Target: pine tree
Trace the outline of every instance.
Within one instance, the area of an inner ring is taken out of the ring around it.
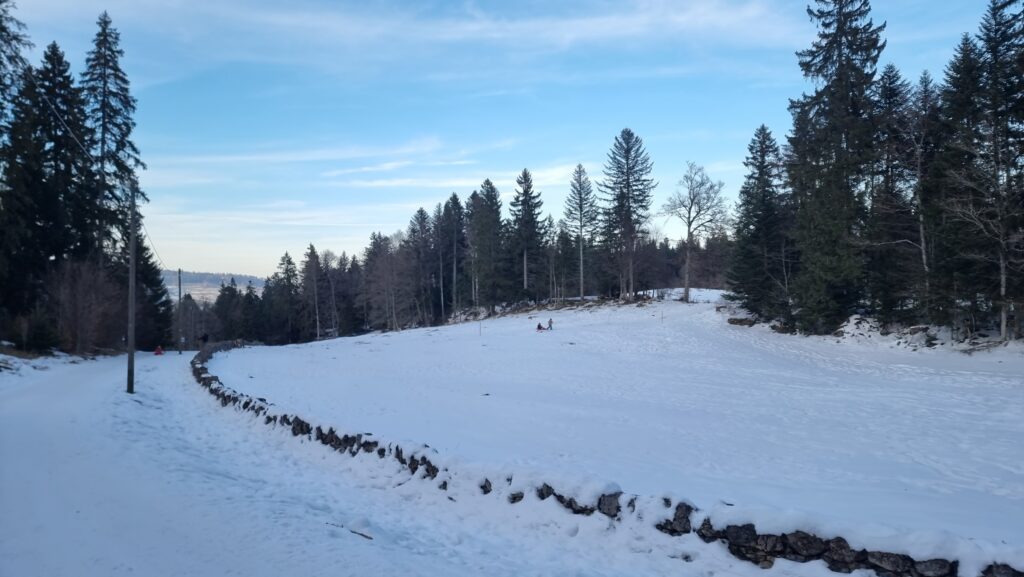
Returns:
[[[457,313],[460,306],[459,296],[464,272],[464,263],[466,256],[465,216],[463,207],[460,199],[456,193],[452,193],[444,205],[442,212],[443,232],[443,241],[446,246],[448,255],[448,262],[445,268],[450,280],[449,289],[451,297],[451,313]]]
[[[231,278],[229,284],[222,283],[213,305],[213,311],[220,323],[221,332],[220,338],[224,340],[232,340],[242,337],[242,298],[235,279]]]
[[[910,163],[913,181],[911,203],[916,222],[916,241],[913,246],[917,249],[921,273],[918,291],[919,312],[921,317],[930,323],[935,321],[935,298],[932,290],[934,259],[934,235],[939,226],[942,211],[941,202],[937,202],[941,183],[936,161],[940,147],[940,108],[939,95],[929,73],[925,70],[913,92],[906,132],[910,148]]]
[[[803,143],[790,142],[806,156],[799,166],[800,174],[790,176],[798,202],[797,241],[801,259],[800,270],[794,283],[797,322],[803,330],[817,333],[828,332],[843,321],[858,302],[861,291],[862,257],[857,236],[867,181],[866,174],[872,156],[871,89],[879,56],[885,45],[880,36],[885,24],[875,27],[869,17],[870,5],[867,0],[816,0],[817,9],[807,8],[808,15],[818,26],[818,37],[810,49],[798,52],[799,63],[805,77],[816,82],[818,87],[813,94],[791,103],[795,131],[800,124],[801,136],[810,140]]]
[[[568,223],[578,248],[578,287],[580,300],[584,298],[585,279],[584,272],[584,248],[591,243],[598,229],[600,213],[590,180],[582,164],[578,164],[574,170],[570,182],[570,191],[565,203],[565,219]]]
[[[531,172],[524,168],[516,180],[517,188],[513,199],[510,204],[512,219],[513,252],[516,271],[522,274],[522,293],[528,297],[537,295],[537,287],[530,289],[530,281],[535,279],[538,270],[542,270],[540,264],[545,229],[539,212],[543,204],[539,192],[534,190]]]
[[[5,144],[4,134],[9,126],[9,105],[15,100],[24,71],[27,65],[21,51],[29,50],[33,46],[25,33],[25,25],[12,15],[15,5],[14,0],[0,0],[0,147]],[[0,171],[4,167],[0,163]]]
[[[291,343],[300,341],[299,332],[300,326],[299,319],[301,304],[299,293],[300,289],[298,271],[294,261],[286,251],[280,260],[277,271],[265,282],[263,297],[264,311],[267,321],[267,340],[273,343]]]
[[[653,166],[645,149],[641,138],[625,127],[616,138],[608,155],[604,170],[604,180],[598,186],[605,196],[606,205],[603,216],[603,233],[605,241],[619,263],[620,295],[632,299],[636,294],[635,271],[638,242],[645,232],[644,227],[647,222],[655,188],[657,184],[650,176]]]
[[[100,248],[104,227],[92,161],[87,151],[91,134],[87,126],[85,108],[81,90],[75,83],[65,56],[56,43],[51,43],[44,52],[43,63],[33,77],[44,111],[38,114],[40,136],[47,144],[43,158],[45,184],[38,192],[36,197],[43,223],[47,230],[47,254],[57,259],[86,257]]]
[[[1000,336],[1007,341],[1010,337],[1008,323],[1012,297],[1010,277],[1017,233],[1024,214],[1024,194],[1021,190],[1019,148],[1015,144],[1014,107],[1021,81],[1016,74],[1017,57],[1012,19],[1007,12],[1008,5],[1001,0],[990,0],[988,11],[983,19],[979,36],[981,48],[981,119],[976,159],[980,170],[953,175],[974,194],[956,196],[949,206],[953,218],[963,223],[979,240],[981,250],[974,255],[996,267],[995,275],[989,276],[991,301],[999,310]]]
[[[875,127],[874,144],[876,151],[870,190],[870,203],[866,228],[866,283],[869,296],[877,317],[884,324],[910,320],[913,285],[916,255],[914,251],[915,223],[908,193],[912,183],[911,154],[912,148],[908,133],[910,109],[910,87],[893,64],[889,64],[884,69],[875,86],[873,119]]]
[[[790,206],[782,185],[782,160],[779,147],[767,126],[761,124],[748,146],[748,155],[744,163],[748,172],[740,189],[735,226],[735,245],[727,276],[729,288],[744,308],[760,318],[790,320],[789,296],[792,273],[792,248],[787,229],[791,226]]]
[[[314,245],[310,243],[301,266],[300,285],[300,295],[302,303],[303,316],[305,321],[302,333],[304,337],[310,337],[318,340],[322,337],[320,309],[320,299],[323,274],[319,255]]]
[[[410,221],[404,242],[412,259],[411,273],[413,277],[408,280],[412,286],[417,314],[418,322],[425,326],[431,324],[434,319],[434,309],[431,288],[432,275],[430,273],[434,261],[431,237],[430,218],[428,214],[423,208],[419,208]]]
[[[971,37],[965,33],[945,71],[944,85],[941,91],[940,141],[944,144],[937,153],[935,169],[938,183],[931,203],[934,232],[931,252],[934,256],[934,270],[932,286],[932,317],[934,321],[950,325],[955,329],[973,331],[976,327],[972,319],[977,318],[983,307],[975,296],[985,292],[981,279],[990,277],[993,269],[990,265],[967,257],[980,251],[976,236],[970,233],[965,222],[952,218],[949,208],[954,202],[969,202],[977,193],[968,183],[979,180],[981,168],[978,153],[983,117],[981,105],[982,68],[979,48]]]
[[[485,179],[478,192],[475,192],[467,206],[467,225],[468,241],[474,256],[477,302],[493,313],[495,307],[499,302],[500,295],[504,288],[506,275],[503,265],[503,246],[502,242],[503,226],[501,214],[502,205],[499,192],[490,179]]]
[[[40,202],[47,191],[44,164],[46,143],[40,130],[41,99],[31,77],[32,72],[26,69],[12,108],[12,119],[8,136],[2,141],[3,171],[0,187],[0,298],[2,312],[11,317],[21,315],[31,309],[44,288],[43,279],[49,261],[45,239],[47,232]]]
[[[145,168],[132,138],[136,100],[131,94],[128,79],[119,62],[125,54],[120,47],[120,34],[113,26],[108,14],[104,11],[97,20],[98,30],[94,38],[92,50],[87,54],[86,65],[81,84],[88,114],[88,122],[93,138],[91,149],[98,175],[101,205],[105,211],[105,220],[111,224],[117,223],[122,231],[127,228],[127,214],[128,198],[136,178],[136,170]]]

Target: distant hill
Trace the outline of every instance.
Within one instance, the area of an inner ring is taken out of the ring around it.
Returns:
[[[227,284],[233,278],[240,289],[244,289],[247,283],[252,282],[258,293],[263,291],[264,278],[249,275],[226,273],[214,273],[182,271],[182,295],[189,294],[197,301],[207,300],[211,302],[215,300],[222,283]],[[177,288],[177,271],[163,270],[162,274],[163,280],[173,300],[177,300],[178,293]]]

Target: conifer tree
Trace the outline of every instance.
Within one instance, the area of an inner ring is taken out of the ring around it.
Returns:
[[[100,247],[100,240],[104,232],[92,163],[87,151],[90,139],[81,89],[76,85],[63,52],[56,43],[51,43],[44,52],[43,63],[33,77],[39,96],[37,103],[42,108],[37,114],[39,135],[47,145],[42,159],[45,184],[37,192],[36,199],[43,225],[49,232],[44,238],[46,242],[46,253],[56,259],[85,257]]]
[[[795,128],[801,127],[803,143],[790,142],[806,156],[799,165],[792,165],[803,174],[791,175],[798,201],[797,241],[801,259],[799,272],[794,284],[797,322],[803,330],[818,333],[831,331],[846,318],[860,298],[862,260],[857,232],[863,209],[868,167],[872,157],[871,89],[879,56],[885,45],[880,36],[885,24],[875,27],[869,16],[870,6],[868,0],[816,0],[817,8],[807,8],[808,15],[818,26],[817,38],[809,49],[797,53],[804,76],[816,82],[817,88],[813,93],[791,103]]]
[[[419,208],[410,221],[404,242],[412,260],[410,268],[411,276],[408,280],[411,285],[411,291],[414,296],[418,322],[425,326],[431,324],[434,319],[434,308],[431,296],[431,268],[434,261],[431,237],[430,218],[427,212],[423,208]]]
[[[131,95],[129,81],[119,62],[124,55],[120,45],[120,35],[107,13],[103,12],[97,20],[98,29],[86,59],[86,67],[81,83],[88,116],[88,123],[93,137],[91,149],[99,182],[101,205],[109,214],[107,221],[119,222],[122,231],[127,228],[127,207],[137,169],[145,168],[132,137],[135,121],[136,99]],[[140,200],[145,200],[145,195],[140,195]]]
[[[545,230],[540,214],[543,203],[540,197],[540,192],[534,190],[531,172],[524,168],[516,180],[517,188],[513,199],[510,204],[512,219],[513,250],[516,271],[522,274],[522,289],[524,296],[535,296],[537,292],[536,287],[531,292],[530,282],[541,268],[540,258]]]
[[[911,145],[908,132],[910,109],[910,87],[893,64],[885,67],[874,88],[875,105],[872,116],[875,125],[873,174],[865,235],[866,239],[866,264],[867,290],[877,318],[884,324],[910,320],[913,284],[916,255],[914,251],[915,224],[908,192],[911,187]]]
[[[15,4],[13,0],[0,0],[0,146],[4,145],[6,129],[9,125],[10,104],[14,101],[18,90],[19,84],[23,78],[23,72],[27,66],[22,52],[31,48],[32,44],[25,33],[25,25],[12,14]],[[0,171],[4,167],[0,163]]]
[[[978,238],[980,250],[972,256],[995,267],[995,274],[989,276],[991,301],[999,310],[1000,337],[1010,339],[1008,320],[1011,302],[1013,259],[1021,220],[1024,219],[1024,194],[1021,190],[1021,173],[1019,149],[1014,142],[1019,127],[1014,126],[1014,104],[1021,82],[1017,75],[1013,22],[1008,11],[1008,4],[1001,0],[990,0],[988,9],[983,19],[979,36],[981,51],[981,119],[976,159],[979,170],[954,175],[972,194],[957,196],[949,206],[953,218],[963,223]]]
[[[766,319],[781,319],[788,322],[790,317],[789,302],[790,282],[792,275],[792,248],[787,229],[792,225],[789,202],[782,186],[782,160],[779,147],[767,126],[760,125],[748,146],[748,155],[744,163],[748,172],[740,189],[735,225],[735,245],[727,276],[729,288],[743,307],[758,317]]]
[[[653,167],[641,138],[628,128],[624,128],[616,138],[606,160],[604,171],[604,180],[598,186],[605,196],[603,223],[605,241],[619,262],[620,295],[632,299],[636,293],[635,274],[638,244],[645,231],[656,182],[650,177]]]
[[[565,203],[565,219],[570,227],[578,248],[578,287],[580,300],[584,299],[584,255],[585,247],[591,243],[598,228],[600,213],[590,180],[582,164],[578,164],[574,170],[570,182],[570,191]]]
[[[471,203],[472,208],[467,217],[467,228],[469,243],[472,248],[476,263],[476,280],[478,303],[492,312],[499,301],[500,295],[505,285],[504,279],[506,272],[503,266],[503,227],[501,214],[502,204],[499,191],[490,179],[485,179]]]

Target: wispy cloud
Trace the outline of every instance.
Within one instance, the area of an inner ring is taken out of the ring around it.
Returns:
[[[363,146],[355,145],[336,147],[297,149],[284,149],[230,153],[217,153],[205,155],[166,156],[149,160],[155,164],[278,164],[346,160],[419,154],[435,151],[442,147],[438,138],[427,138],[396,146]]]

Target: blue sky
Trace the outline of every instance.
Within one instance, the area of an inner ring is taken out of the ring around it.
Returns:
[[[319,248],[360,253],[371,232],[403,230],[419,205],[429,209],[455,191],[463,199],[489,177],[508,200],[513,195],[515,174],[529,167],[548,210],[559,218],[573,165],[582,162],[596,181],[614,136],[627,125],[643,138],[656,169],[655,210],[674,189],[689,160],[702,164],[733,199],[743,176],[742,160],[755,127],[765,122],[781,142],[789,128],[788,99],[808,90],[793,53],[808,46],[817,32],[805,13],[806,0],[428,1],[105,0],[20,0],[16,15],[28,25],[37,62],[45,45],[55,39],[80,71],[100,12],[107,9],[122,36],[126,67],[138,102],[136,141],[148,166],[141,180],[151,201],[144,209],[148,229],[163,263],[169,268],[268,275],[286,249],[297,257],[311,241]],[[987,2],[983,0],[874,0],[873,20],[887,23],[884,63],[894,62],[911,81],[927,69],[939,80],[961,34],[976,31]],[[679,238],[678,226],[657,215],[651,225],[664,236]]]

